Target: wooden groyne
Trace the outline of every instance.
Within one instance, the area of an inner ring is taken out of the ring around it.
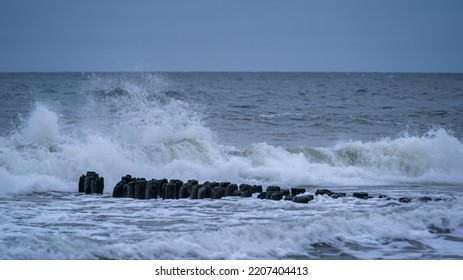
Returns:
[[[237,184],[229,182],[211,182],[207,181],[200,184],[197,180],[193,179],[185,182],[177,179],[155,179],[147,180],[144,178],[136,178],[128,175],[122,177],[113,189],[112,196],[118,198],[149,199],[220,199],[224,197],[231,196],[248,198],[257,193],[257,198],[262,199],[291,201],[297,203],[309,203],[315,196],[322,195],[335,199],[348,196],[348,193],[336,192],[326,189],[318,189],[312,194],[308,194],[305,187],[282,188],[279,186],[268,186],[264,189],[261,185]],[[88,194],[102,194],[104,189],[104,178],[94,171],[88,171],[86,175],[82,175],[79,180],[78,192]],[[413,200],[408,197],[402,197],[395,199],[389,197],[385,195],[378,195],[377,198],[395,200],[401,203],[409,203]],[[349,195],[359,199],[369,199],[374,197],[366,192],[355,192]],[[439,200],[439,198],[433,198],[425,196],[418,199],[419,201],[424,202]]]

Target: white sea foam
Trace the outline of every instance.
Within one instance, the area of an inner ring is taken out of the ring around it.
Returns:
[[[3,241],[0,246],[0,257],[8,259],[93,259],[97,258],[114,259],[270,259],[293,258],[392,258],[396,259],[423,258],[450,258],[461,257],[462,223],[462,198],[445,197],[443,201],[421,202],[415,200],[409,204],[395,204],[383,199],[360,200],[350,197],[339,199],[318,197],[308,205],[255,199],[226,198],[219,201],[209,200],[137,200],[115,199],[108,197],[66,195],[58,194],[53,197],[21,197],[20,202],[8,200],[3,201],[0,210],[8,214],[0,226]],[[441,233],[432,231],[438,228],[442,229]]]

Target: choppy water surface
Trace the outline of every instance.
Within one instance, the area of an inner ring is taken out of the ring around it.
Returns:
[[[0,259],[245,259],[316,258],[461,259],[463,250],[463,171],[463,76],[458,74],[264,73],[41,73],[35,74],[0,74],[0,213],[3,217],[0,234]],[[227,198],[220,200],[149,200],[113,199],[111,189],[124,174],[147,178],[192,179],[281,186],[286,187],[303,185],[311,195],[320,187],[348,193],[348,197],[336,199],[320,196],[308,204],[245,198]],[[105,194],[101,196],[76,194],[79,175],[93,169],[105,178]],[[353,191],[366,191],[376,198],[362,200],[349,196]],[[411,203],[399,203],[401,197],[411,197]],[[377,198],[381,193],[390,199]]]

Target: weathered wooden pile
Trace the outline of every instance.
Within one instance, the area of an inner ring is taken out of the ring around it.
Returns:
[[[117,183],[113,190],[112,197],[119,197],[141,199],[204,199],[208,198],[213,199],[220,199],[227,196],[246,197],[252,197],[254,193],[258,193],[258,198],[262,199],[279,200],[283,199],[301,203],[307,203],[314,198],[312,195],[299,195],[306,192],[306,188],[299,188],[283,189],[278,186],[268,186],[264,192],[261,185],[242,184],[238,185],[230,182],[211,182],[207,181],[201,184],[196,180],[189,180],[185,182],[175,179],[170,180],[164,179],[155,179],[147,180],[144,178],[135,178],[130,175],[126,175]],[[86,175],[81,176],[79,182],[79,192],[83,192],[87,194],[96,193],[103,193],[104,185],[103,177],[99,177],[98,173],[89,170]]]
[[[98,194],[102,194],[104,189],[104,178],[99,176],[97,172],[89,171],[85,174],[87,175],[82,175],[79,179],[79,183],[78,192],[89,194],[95,193]]]
[[[147,180],[144,178],[134,178],[129,175],[125,175],[115,186],[113,192],[113,197],[122,197],[140,199],[183,199],[187,198],[192,199],[203,199],[207,198],[214,199],[220,199],[226,196],[251,197],[255,193],[259,193],[258,197],[264,199],[280,200],[286,196],[289,200],[289,197],[295,198],[299,194],[305,192],[305,188],[293,188],[290,190],[283,190],[277,186],[269,186],[263,193],[263,186],[259,185],[242,184],[238,185],[230,182],[211,182],[207,181],[201,184],[196,180],[189,180],[185,182],[175,179],[169,181],[166,179],[157,179]]]
[[[258,193],[257,198],[262,199],[292,201],[298,203],[307,203],[314,199],[314,195],[323,195],[333,198],[339,198],[346,197],[348,193],[336,192],[325,189],[319,189],[312,195],[306,193],[306,188],[302,187],[295,187],[288,189],[283,189],[278,186],[268,186],[264,192],[262,185],[256,185],[242,184],[238,185],[230,182],[211,182],[207,181],[201,184],[196,180],[189,180],[186,182],[176,179],[169,180],[165,179],[155,179],[147,180],[144,178],[135,178],[130,175],[126,175],[117,183],[113,190],[112,197],[118,197],[140,199],[207,199],[220,199],[227,196],[246,197],[252,197],[254,193]],[[102,194],[104,187],[104,178],[99,176],[95,171],[88,171],[86,175],[82,175],[79,180],[79,186],[78,191],[87,194]],[[361,199],[374,198],[365,192],[354,192],[351,196]],[[408,203],[412,201],[409,197],[402,197],[396,200],[401,203]],[[418,200],[425,202],[439,199],[428,197],[423,197]],[[377,198],[393,199],[380,194]]]

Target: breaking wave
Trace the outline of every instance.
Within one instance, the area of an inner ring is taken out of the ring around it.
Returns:
[[[48,190],[75,191],[78,178],[86,170],[95,170],[105,177],[108,193],[122,175],[131,174],[138,177],[210,180],[222,180],[265,184],[300,185],[331,185],[342,186],[398,184],[418,183],[423,184],[463,184],[463,142],[441,127],[430,131],[423,135],[409,135],[405,133],[401,137],[380,139],[368,142],[356,141],[343,141],[332,147],[307,147],[292,149],[260,143],[255,143],[243,149],[220,144],[213,131],[203,123],[204,109],[202,105],[183,99],[177,99],[161,91],[122,81],[94,82],[87,91],[80,110],[64,110],[39,101],[33,104],[30,113],[13,132],[0,137],[0,195]]]

